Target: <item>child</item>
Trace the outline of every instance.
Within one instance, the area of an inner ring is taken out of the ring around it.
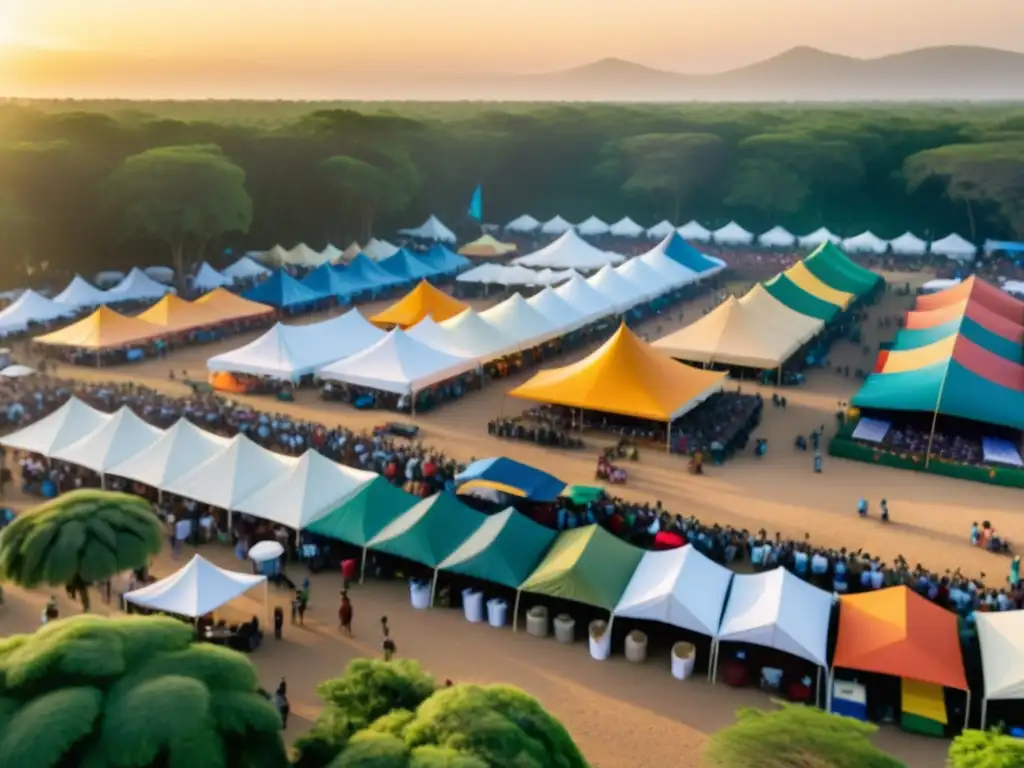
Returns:
[[[341,603],[338,611],[340,627],[343,633],[349,637],[353,636],[351,626],[353,614],[352,606],[346,591],[344,589],[341,593]]]

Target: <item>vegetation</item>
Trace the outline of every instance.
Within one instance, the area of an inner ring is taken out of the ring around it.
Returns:
[[[126,617],[114,619],[82,616],[51,622],[31,635],[16,635],[0,640],[0,768],[98,768],[108,766],[122,768],[284,768],[288,763],[281,737],[281,722],[277,710],[259,690],[255,669],[242,654],[217,646],[195,643],[194,631],[183,622],[161,617]]]
[[[586,768],[587,764],[565,729],[533,699],[518,689],[502,686],[459,685],[437,689],[432,678],[411,661],[392,662],[354,660],[341,678],[323,683],[318,690],[325,705],[311,731],[296,742],[296,768],[495,768],[514,765],[523,768]]]
[[[138,496],[89,489],[65,494],[20,515],[0,533],[0,581],[10,581],[29,589],[44,584],[55,586],[62,585],[79,598],[85,611],[89,609],[89,586],[124,572],[146,566],[152,556],[160,551],[163,540],[162,528],[149,503]]]
[[[966,730],[954,740],[949,750],[948,763],[949,768],[1015,768],[1024,765],[1024,741],[1001,734],[997,731],[988,731]]]

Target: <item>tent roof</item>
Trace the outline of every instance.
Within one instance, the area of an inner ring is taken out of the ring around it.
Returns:
[[[639,339],[623,324],[613,336],[597,350],[578,362],[567,366],[541,371],[507,394],[518,398],[662,421],[674,420],[695,407],[712,394],[722,389],[725,374],[697,369],[674,361],[666,355],[653,350]]]
[[[480,360],[489,360],[513,352],[517,347],[516,342],[482,318],[472,309],[468,309],[440,324],[447,331],[454,344],[465,351],[467,355]]]
[[[798,238],[799,246],[804,247],[814,248],[829,242],[837,243],[842,239],[823,226],[822,227],[804,236]]]
[[[441,352],[458,357],[477,358],[478,356],[458,344],[448,330],[434,321],[431,317],[427,316],[414,326],[404,331],[408,336],[417,341]]]
[[[1024,611],[990,612],[975,611],[974,615],[980,647],[986,700],[1024,700]]]
[[[615,269],[617,274],[643,291],[642,295],[648,298],[662,294],[672,287],[672,283],[666,283],[665,277],[647,263],[638,258],[631,258]]]
[[[733,221],[720,228],[712,232],[711,235],[716,242],[730,244],[748,244],[752,242],[754,235]]]
[[[270,274],[271,270],[247,256],[243,256],[223,270],[223,274],[233,280],[243,280]]]
[[[309,268],[316,267],[330,260],[330,256],[324,253],[318,252],[304,243],[300,243],[281,257],[280,263]]]
[[[393,485],[384,478],[378,476],[357,490],[355,494],[327,514],[311,522],[307,527],[310,532],[357,546],[363,547],[392,521],[414,506],[419,501],[416,497]]]
[[[719,640],[742,642],[783,651],[822,666],[828,666],[827,646],[830,617],[833,600],[832,595],[803,581],[783,568],[750,575],[735,575],[719,630]]]
[[[472,488],[489,488],[517,497],[539,502],[555,501],[566,486],[565,482],[541,470],[506,457],[492,457],[474,461],[455,477],[459,493]]]
[[[72,463],[104,474],[134,456],[147,452],[162,435],[163,431],[145,422],[126,406],[122,406],[110,419],[74,443],[53,451],[52,458]]]
[[[763,289],[776,300],[792,310],[808,317],[827,322],[836,316],[840,310],[838,306],[814,295],[792,281],[784,272],[762,284]]]
[[[956,233],[952,233],[943,238],[932,242],[930,248],[931,252],[937,254],[947,256],[951,258],[958,258],[973,257],[977,252],[978,248],[972,243]]]
[[[207,325],[213,325],[224,321],[210,304],[198,304],[187,301],[169,293],[148,309],[137,316],[137,318],[161,327],[167,332],[183,331]]]
[[[326,298],[326,294],[314,291],[293,278],[280,269],[274,272],[266,279],[244,292],[243,296],[248,299],[278,308],[286,308],[312,304]]]
[[[516,293],[504,301],[480,313],[480,317],[501,332],[506,338],[510,338],[517,344],[524,347],[534,346],[558,335],[561,331],[550,320],[527,303],[520,294]]]
[[[438,273],[445,275],[454,274],[470,266],[471,262],[463,256],[453,252],[443,245],[435,244],[430,250],[418,257],[420,261]]]
[[[127,478],[160,489],[229,447],[230,439],[204,430],[182,418],[164,432],[143,452],[129,456],[109,469],[108,474]]]
[[[722,265],[701,253],[677,233],[672,233],[647,254],[660,253],[699,276],[705,273],[710,274],[714,272],[721,271]]]
[[[500,241],[488,234],[485,234],[476,240],[466,244],[461,247],[458,252],[463,255],[481,258],[487,258],[500,257],[513,253],[517,250],[517,246],[513,243],[504,243]]]
[[[918,297],[915,304],[916,310],[925,311],[961,303],[966,300],[979,304],[987,310],[1008,320],[1019,327],[1024,325],[1024,302],[973,275],[939,293]]]
[[[910,232],[907,232],[888,242],[894,254],[905,255],[922,255],[927,252],[928,246],[925,241]]]
[[[505,510],[489,516],[461,545],[439,564],[438,569],[495,583],[512,588],[517,588],[537,566],[555,537],[556,532],[536,522],[510,507]]]
[[[318,294],[346,299],[362,291],[370,288],[371,286],[354,274],[348,274],[348,270],[335,268],[330,263],[324,263],[312,270],[301,280],[301,284]]]
[[[76,274],[66,288],[54,298],[54,301],[76,308],[95,306],[99,306],[109,301],[116,301],[116,298],[111,298],[108,293],[94,286],[79,275]]]
[[[625,260],[623,256],[602,250],[585,241],[576,231],[570,228],[550,244],[538,250],[514,259],[513,264],[530,267],[547,267],[563,269],[570,268],[581,270],[596,270],[608,264],[617,264]]]
[[[903,585],[861,594],[841,596],[837,640],[832,667],[894,676],[961,690],[968,690],[962,660],[956,615],[933,603]]]
[[[157,265],[146,267],[142,270],[145,274],[158,282],[168,284],[174,281],[175,275],[174,270],[170,267]]]
[[[377,262],[371,259],[364,253],[359,253],[342,270],[346,276],[358,279],[373,287],[378,288],[402,284],[404,280],[381,267]]]
[[[600,293],[616,303],[624,311],[653,294],[650,286],[641,285],[625,276],[616,268],[607,265],[587,279],[588,284]]]
[[[587,317],[559,295],[556,290],[548,286],[527,300],[527,304],[549,320],[555,327],[560,328],[563,333],[586,324]]]
[[[114,417],[101,412],[72,396],[67,402],[55,411],[39,420],[13,433],[0,438],[0,444],[10,448],[51,457],[55,452],[72,445],[98,429]]]
[[[400,233],[411,237],[426,240],[449,242],[454,243],[457,239],[455,233],[446,226],[436,217],[436,216],[431,215],[420,227],[401,229]]]
[[[26,290],[12,303],[0,312],[0,334],[20,332],[26,329],[30,323],[35,322],[39,323],[73,315],[75,311],[73,307],[47,298],[31,290]]]
[[[62,329],[36,338],[34,342],[47,345],[96,350],[125,347],[138,343],[155,339],[165,335],[168,330],[138,318],[124,316],[103,305],[89,316]]]
[[[676,231],[682,237],[688,240],[695,240],[705,242],[711,240],[712,232],[695,220],[692,220],[679,227]]]
[[[232,280],[231,278],[213,268],[209,263],[204,261],[200,266],[193,280],[193,285],[195,289],[202,291],[208,291],[219,287],[223,287],[231,284]]]
[[[758,239],[761,244],[771,247],[793,246],[796,241],[796,236],[781,226],[776,226],[758,236]]]
[[[833,288],[817,276],[801,261],[793,265],[782,274],[798,287],[810,295],[841,309],[846,309],[857,297],[852,293]]]
[[[563,532],[554,541],[543,560],[520,586],[522,591],[570,600],[612,611],[620,599],[643,556],[643,551],[629,544],[595,524]]]
[[[373,238],[364,246],[363,254],[373,261],[379,261],[392,255],[398,251],[398,247],[385,240]]]
[[[205,307],[207,312],[222,321],[229,321],[253,318],[273,314],[275,310],[270,306],[246,299],[223,288],[217,288],[199,298],[194,303],[195,305]]]
[[[572,278],[554,290],[555,294],[579,313],[588,321],[594,320],[615,313],[615,307],[609,299],[589,285],[585,279],[575,274]]]
[[[362,246],[356,241],[349,244],[335,261],[338,262],[349,263],[359,255],[362,251]]]
[[[671,287],[679,287],[694,283],[699,279],[698,273],[675,260],[670,258],[658,247],[632,260],[640,262],[654,271]]]
[[[109,290],[107,300],[111,302],[124,301],[134,301],[158,298],[174,291],[169,287],[156,281],[139,268],[133,268],[127,276],[117,285]]]
[[[688,544],[678,549],[645,552],[615,608],[614,615],[636,619],[653,620],[712,637],[716,637],[733,574],[730,570],[716,563]]]
[[[268,484],[238,503],[236,510],[264,520],[284,525],[295,530],[302,530],[314,521],[335,509],[361,490],[364,486],[378,476],[375,472],[356,469],[336,463],[310,448],[295,464]]]
[[[199,617],[211,612],[243,594],[250,589],[266,582],[266,576],[241,573],[220,568],[195,554],[190,562],[170,576],[157,582],[125,594],[124,598],[130,602],[151,609],[193,618]]]
[[[610,227],[606,222],[597,217],[592,215],[584,221],[577,225],[576,229],[580,235],[589,236],[596,236],[608,234]]]
[[[663,220],[646,230],[646,237],[653,239],[662,239],[676,231],[674,225],[667,220]]]
[[[835,290],[849,293],[859,297],[867,294],[882,280],[881,276],[858,265],[847,257],[840,248],[828,240],[813,251],[802,263],[810,272],[827,285]]]
[[[541,233],[551,235],[560,235],[574,229],[574,225],[559,215],[556,216],[541,225]]]
[[[816,336],[824,327],[824,321],[798,312],[784,304],[769,293],[761,284],[757,284],[738,301],[752,316],[756,317],[764,324],[775,329],[793,339],[800,345]]]
[[[369,319],[378,326],[405,328],[411,327],[428,315],[438,322],[446,320],[464,311],[468,306],[425,281],[421,281],[412,291],[383,311]]]
[[[644,228],[629,217],[627,216],[612,224],[609,228],[609,233],[614,236],[632,238],[640,237],[645,232]]]
[[[514,219],[505,226],[505,229],[518,232],[531,232],[537,229],[541,226],[541,222],[537,219],[527,214],[524,214]]]
[[[379,266],[404,280],[415,280],[427,278],[439,274],[438,270],[426,263],[406,249],[402,248],[392,255],[379,261]]]
[[[852,252],[868,252],[878,254],[884,254],[888,247],[888,242],[879,237],[870,231],[866,231],[842,241],[842,246],[844,250]]]
[[[334,263],[342,257],[344,252],[331,243],[328,243],[321,253],[325,263]]]
[[[366,546],[371,549],[407,559],[434,569],[452,553],[484,523],[486,516],[462,503],[457,497],[449,493],[438,493],[421,501],[386,525]]]

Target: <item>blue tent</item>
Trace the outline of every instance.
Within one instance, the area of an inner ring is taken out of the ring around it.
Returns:
[[[360,280],[376,288],[382,288],[401,284],[410,281],[399,277],[382,268],[379,264],[370,259],[364,253],[359,253],[343,270],[351,278]]]
[[[346,299],[368,288],[364,282],[346,277],[344,273],[325,263],[311,271],[301,282],[306,287],[321,294],[334,296],[342,299]]]
[[[291,308],[314,303],[326,298],[331,294],[316,291],[304,285],[279,269],[266,279],[243,293],[243,297],[247,299],[279,308]]]
[[[476,489],[485,489],[494,490],[514,496],[540,502],[554,501],[566,487],[566,483],[543,471],[504,457],[494,457],[475,461],[455,478],[458,493],[469,493]]]
[[[419,255],[419,260],[436,270],[438,274],[449,275],[455,274],[471,265],[470,260],[465,257],[451,251],[443,245],[437,244],[424,254]]]
[[[662,249],[665,255],[692,271],[700,273],[717,267],[720,265],[698,251],[677,233],[672,234],[669,241]]]
[[[418,280],[439,275],[438,271],[422,261],[409,251],[403,248],[391,256],[378,263],[380,267],[395,275],[407,280]]]

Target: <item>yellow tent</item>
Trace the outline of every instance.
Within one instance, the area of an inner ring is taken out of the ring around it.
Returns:
[[[675,361],[641,341],[623,324],[607,343],[579,362],[565,367],[541,371],[525,383],[509,392],[510,396],[540,402],[660,421],[674,420],[698,405],[710,395],[722,389],[725,373],[701,370]]]
[[[103,306],[87,317],[61,330],[36,338],[35,342],[46,345],[95,350],[99,350],[128,347],[133,344],[158,338],[168,333],[166,329],[135,317],[127,317]]]
[[[512,243],[503,243],[487,233],[478,239],[465,245],[458,250],[459,254],[470,257],[489,258],[494,258],[504,256],[513,253],[517,250],[517,246]]]
[[[424,280],[405,296],[387,309],[370,318],[371,322],[382,327],[396,327],[404,329],[411,327],[429,315],[435,322],[440,323],[470,308]]]
[[[205,312],[218,318],[215,322],[226,322],[272,315],[276,311],[273,307],[241,297],[223,288],[217,288],[194,301],[195,306],[204,307]]]
[[[221,318],[212,310],[212,305],[206,304],[191,303],[173,294],[168,294],[156,304],[137,316],[138,319],[160,326],[169,332],[178,332],[222,322]]]
[[[783,273],[791,281],[797,286],[808,293],[830,304],[846,309],[852,302],[856,298],[854,294],[839,291],[825,284],[806,267],[803,262],[798,262]]]
[[[794,339],[799,346],[818,335],[824,328],[824,321],[800,313],[783,304],[769,293],[759,282],[738,301],[750,315],[758,318],[759,322],[774,329],[778,333],[783,334]]]

